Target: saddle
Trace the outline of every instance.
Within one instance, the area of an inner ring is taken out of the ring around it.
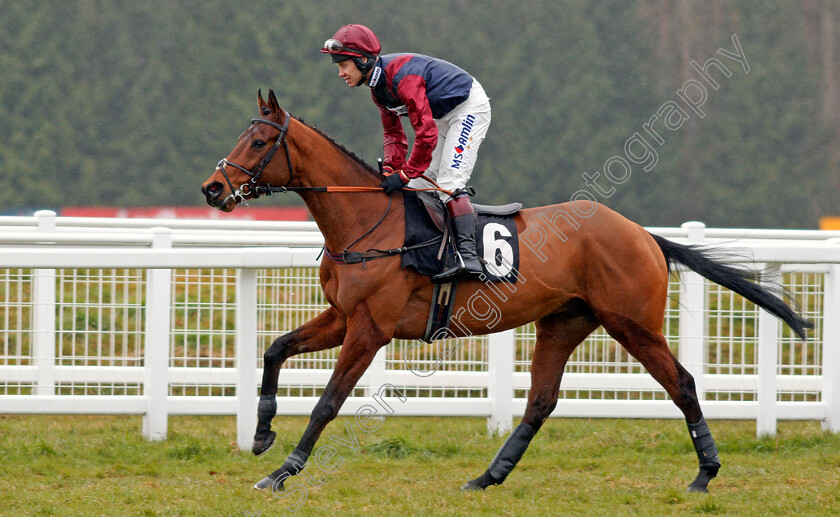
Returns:
[[[430,218],[439,231],[445,232],[446,226],[446,210],[444,204],[437,195],[424,192],[417,192],[417,196],[425,208]],[[473,209],[477,215],[506,216],[516,214],[522,207],[522,203],[515,202],[502,205],[487,205],[472,203]]]

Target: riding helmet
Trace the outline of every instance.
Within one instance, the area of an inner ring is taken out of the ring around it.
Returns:
[[[367,27],[359,24],[348,24],[341,27],[325,44],[320,52],[331,54],[332,62],[337,63],[352,58],[358,69],[365,75],[372,68],[381,49],[381,45],[375,33]],[[363,57],[368,57],[366,64],[361,58]]]

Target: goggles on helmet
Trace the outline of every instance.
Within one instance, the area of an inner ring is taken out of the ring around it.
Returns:
[[[342,42],[338,40],[333,39],[326,40],[322,49],[323,52],[331,53],[350,52],[357,53],[363,56],[368,57],[374,58],[375,57],[367,52],[363,51],[353,48],[344,46]]]

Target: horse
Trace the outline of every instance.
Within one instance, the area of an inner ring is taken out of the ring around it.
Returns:
[[[698,458],[699,472],[687,490],[704,493],[721,467],[718,450],[697,398],[693,378],[672,353],[662,332],[670,270],[678,263],[739,294],[782,320],[804,341],[811,324],[790,307],[785,297],[757,283],[758,273],[727,265],[703,247],[684,245],[659,237],[593,199],[525,209],[513,216],[519,235],[534,229],[541,238],[532,253],[521,253],[518,272],[525,281],[507,290],[504,309],[492,322],[484,315],[462,310],[458,326],[450,329],[453,337],[488,334],[535,322],[536,338],[530,367],[531,381],[525,412],[521,420],[482,474],[464,484],[462,490],[483,490],[506,479],[556,405],[564,368],[574,349],[600,326],[628,351],[664,389],[683,414]],[[387,196],[380,187],[381,174],[327,135],[281,108],[272,89],[266,101],[258,91],[258,116],[240,136],[234,148],[200,187],[208,204],[227,213],[248,200],[273,192],[295,192],[301,196],[324,238],[326,252],[400,249],[405,240],[405,196],[400,189]],[[430,279],[409,268],[403,269],[397,255],[349,264],[323,259],[320,268],[320,283],[330,307],[313,319],[275,340],[265,352],[253,454],[264,454],[277,437],[270,424],[277,411],[276,393],[280,367],[290,356],[342,346],[335,367],[296,448],[279,468],[255,484],[256,489],[282,489],[284,480],[302,471],[323,429],[335,416],[379,350],[393,339],[417,340],[423,336],[434,286]],[[460,283],[453,303],[462,308],[485,284],[468,279]]]

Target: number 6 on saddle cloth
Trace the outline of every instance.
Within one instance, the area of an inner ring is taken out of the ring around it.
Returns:
[[[483,259],[484,277],[480,280],[516,282],[519,263],[519,242],[514,216],[521,208],[521,202],[498,206],[472,204],[477,215],[475,233],[478,256]],[[442,234],[449,236],[444,218],[446,211],[444,205],[437,196],[422,192],[404,191],[405,205],[406,247],[426,242]],[[412,249],[402,255],[402,268],[413,267],[418,273],[428,276],[436,275],[454,259],[454,250],[451,239],[447,239],[438,246],[429,246]]]
[[[450,267],[456,262],[455,247],[445,220],[446,209],[437,196],[420,192],[404,191],[405,205],[405,247],[410,249],[401,255],[402,268],[411,267],[424,276],[433,276]],[[514,216],[521,208],[521,202],[499,206],[473,205],[477,216],[475,232],[477,253],[481,260],[484,272],[478,279],[485,282],[500,282],[517,283],[519,276],[519,241]],[[436,285],[432,299],[429,317],[423,339],[427,342],[432,342],[441,329],[448,328],[458,281],[447,281]],[[434,240],[443,233],[439,246],[415,246]]]

